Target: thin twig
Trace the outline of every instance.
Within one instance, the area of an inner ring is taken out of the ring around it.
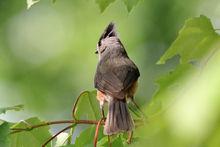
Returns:
[[[9,133],[11,134],[18,133],[22,131],[29,131],[34,129],[37,128],[50,125],[61,124],[66,124],[70,123],[75,124],[98,124],[99,121],[93,120],[61,120],[57,121],[51,121],[40,124],[28,126],[27,128],[10,128],[12,129],[9,129],[13,131]],[[140,124],[144,123],[143,120],[137,119],[138,120],[134,120],[134,122],[140,125]],[[103,125],[106,123],[102,121],[101,124],[102,125]]]
[[[104,119],[105,118],[101,118],[98,123],[96,127],[94,139],[94,147],[96,147],[97,146],[98,136],[99,129],[101,124]]]
[[[75,124],[71,125],[70,125],[66,127],[54,135],[45,142],[42,146],[43,147],[44,147],[51,141],[55,138],[61,133],[73,127]]]
[[[81,92],[79,96],[77,98],[73,106],[72,113],[73,120],[74,118],[76,121],[75,111],[76,113],[76,107],[80,98],[83,94],[87,92],[88,91],[84,91],[82,92]]]
[[[29,126],[26,128],[11,128],[11,130],[13,130],[10,134],[18,133],[22,131],[29,131],[34,129],[37,128],[50,125],[59,124],[65,124],[69,123],[76,124],[98,124],[99,121],[93,120],[62,120],[58,121],[54,121],[46,122],[44,123],[31,126]],[[101,125],[104,125],[104,122],[101,122]]]

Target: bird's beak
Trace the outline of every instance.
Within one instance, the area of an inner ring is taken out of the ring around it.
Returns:
[[[95,54],[98,54],[98,51],[96,49]]]

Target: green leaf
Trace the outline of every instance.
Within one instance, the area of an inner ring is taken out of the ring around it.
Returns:
[[[220,88],[219,71],[220,55],[217,51],[220,47],[220,38],[213,28],[209,19],[204,16],[198,17],[187,20],[184,26],[179,33],[177,39],[173,42],[171,46],[160,59],[157,63],[162,64],[175,55],[180,55],[180,63],[171,71],[165,75],[159,78],[156,82],[159,86],[146,110],[149,117],[149,123],[145,125],[145,128],[140,128],[138,133],[141,138],[141,143],[136,146],[143,146],[141,145],[150,146],[154,141],[154,146],[185,146],[195,144],[199,146],[206,144],[203,139],[211,134],[210,130],[216,130],[216,126],[219,126],[219,121],[216,121],[219,116],[219,108],[220,104],[219,97],[219,86]],[[214,146],[218,146],[219,141],[217,139],[212,141]],[[181,138],[181,141],[175,141]],[[175,131],[175,134],[170,133]]]
[[[14,106],[8,107],[0,108],[0,114],[3,113],[7,113],[5,112],[11,110],[18,111],[22,110],[24,106],[22,105],[16,105]]]
[[[56,144],[55,142],[56,145],[54,146],[60,147],[58,146],[62,146],[67,144],[67,139],[69,138],[69,134],[65,132],[60,133],[57,137]]]
[[[116,135],[118,136],[109,136],[111,137],[110,141],[111,139],[111,145],[114,147],[124,147],[123,141],[124,139],[121,134]],[[103,137],[99,142],[98,140],[97,146],[100,147],[108,147],[109,145],[108,140],[108,136]]]
[[[173,70],[166,74],[167,75],[162,76],[156,80],[156,84],[158,85],[158,88],[153,97],[152,100],[148,106],[146,110],[148,115],[151,115],[163,110],[168,109],[166,108],[170,106],[170,103],[172,103],[172,99],[174,99],[175,92],[182,88],[182,86],[184,82],[188,75],[190,75],[193,71],[194,73],[194,67],[190,64],[181,64],[178,66]]]
[[[115,138],[112,142],[112,146],[117,147],[123,147],[124,146],[123,141],[121,136],[117,136],[117,138]]]
[[[139,0],[123,0],[123,1],[127,8],[127,9],[129,13],[136,4],[137,6],[137,4]]]
[[[27,5],[27,9],[31,8],[34,4],[38,3],[40,0],[28,0],[26,1]]]
[[[9,123],[5,122],[4,121],[1,125],[0,123],[0,147],[7,147],[9,144],[8,136],[9,132]]]
[[[27,147],[38,147],[42,146],[42,145],[45,141],[51,137],[51,135],[49,132],[49,126],[45,126],[43,127],[38,128],[28,131],[23,131],[18,133],[12,134],[10,136],[10,146]],[[12,128],[27,128],[31,126],[29,125],[36,125],[42,123],[44,123],[37,118],[35,117],[25,120],[20,122],[12,126]],[[48,144],[47,147],[49,147],[52,145]]]
[[[54,146],[67,146],[71,145],[72,139],[73,134],[76,126],[78,124],[74,124],[70,130],[68,134],[67,132],[67,136],[66,133],[62,133],[60,134],[64,134],[60,136],[59,134],[56,141],[56,145]]]
[[[82,131],[78,137],[76,138],[74,146],[77,147],[93,146],[93,141],[95,133],[95,128],[97,127],[93,126],[91,127],[90,127]]]
[[[93,146],[93,143],[95,134],[96,126],[91,126],[81,132],[78,137],[77,136],[75,142],[74,147],[88,147]],[[100,139],[104,138],[104,136],[102,132],[103,131],[103,127],[101,126],[99,129],[98,140],[102,140]],[[72,146],[67,146],[70,147]]]
[[[0,119],[0,125],[1,125],[6,121],[4,121]]]
[[[108,137],[106,136],[102,138],[97,142],[97,146],[99,147],[103,147],[108,146]]]
[[[70,145],[60,146],[63,147],[77,147],[73,144],[68,144]]]
[[[92,119],[99,120],[101,117],[100,113],[100,109],[99,109],[100,107],[97,99],[96,98],[96,91],[84,91],[80,96],[78,100],[76,110],[75,115],[77,119]]]
[[[204,68],[209,60],[219,47],[220,41],[220,36],[215,32],[209,19],[202,15],[200,17],[192,18],[186,21],[182,29],[181,29],[177,38],[172,44],[170,48],[163,55],[158,62],[159,64],[163,64],[169,59],[176,55],[180,55],[180,64],[172,71],[157,80],[159,87],[154,96],[152,101],[147,108],[148,114],[156,113],[155,112],[156,105],[160,104],[161,109],[166,109],[172,101],[176,94],[176,91],[180,91],[180,89],[183,89],[183,86],[188,79],[186,77],[191,76],[196,72]]]
[[[180,63],[187,63],[195,61],[199,61],[210,52],[212,52],[215,48],[212,47],[213,45],[214,44],[220,40],[220,38],[213,28],[213,27],[209,19],[205,16],[202,15],[199,17],[188,19],[183,27],[179,32],[179,34],[177,38],[172,44],[170,47],[160,59],[157,64],[163,64],[169,59],[176,55],[180,55]]]
[[[96,0],[97,5],[98,4],[101,11],[102,12],[112,3],[116,0]]]
[[[72,127],[69,132],[69,135],[66,141],[68,146],[70,143],[71,145],[72,140],[73,132],[74,134],[75,127]],[[75,126],[77,125],[76,123]]]
[[[173,102],[179,97],[175,96],[177,95],[177,91],[185,90],[184,84],[185,85],[187,80],[191,78],[191,75],[194,75],[197,71],[198,73],[198,68],[197,68],[191,64],[179,64],[176,68],[164,75],[160,77],[156,80],[157,87],[158,87],[153,96],[152,99],[145,109],[145,111],[147,115],[149,120],[151,119],[155,119],[155,115],[156,116],[160,117],[159,113],[165,112],[168,108],[172,106]]]

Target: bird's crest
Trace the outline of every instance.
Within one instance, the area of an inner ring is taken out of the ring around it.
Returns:
[[[98,45],[101,46],[101,40],[106,38],[109,37],[117,36],[117,34],[115,29],[115,25],[112,21],[106,28],[101,36],[99,40]]]

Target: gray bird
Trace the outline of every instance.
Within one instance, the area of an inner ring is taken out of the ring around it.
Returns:
[[[104,113],[103,106],[106,101],[108,104],[108,112],[104,128],[104,134],[109,135],[116,134],[122,132],[126,132],[133,131],[134,127],[134,123],[132,118],[129,112],[126,101],[130,98],[132,101],[137,88],[137,81],[140,75],[139,71],[137,67],[128,56],[126,51],[123,45],[117,35],[114,24],[110,23],[104,31],[99,40],[97,45],[97,49],[96,53],[98,53],[99,57],[99,61],[97,67],[95,76],[94,81],[95,88],[97,89],[97,98],[100,103],[100,107],[102,111],[102,117],[105,118]]]

